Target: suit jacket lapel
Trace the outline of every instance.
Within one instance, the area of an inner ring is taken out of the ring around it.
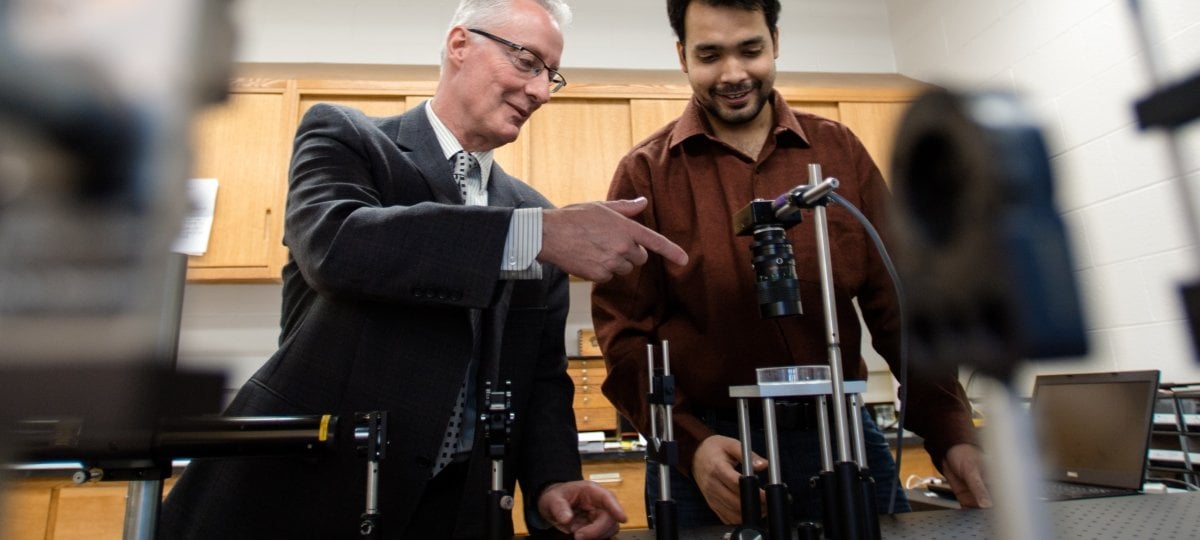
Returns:
[[[431,126],[424,106],[419,106],[399,116],[395,141],[401,152],[413,162],[424,178],[434,195],[434,202],[449,204],[464,204],[460,190],[453,180],[450,161],[443,158],[443,151]]]
[[[499,165],[493,162],[489,177],[488,194],[489,206],[500,207],[521,208],[525,201],[518,195],[513,183],[517,181],[505,172]]]
[[[397,117],[395,141],[401,152],[412,160],[433,192],[435,202],[450,204],[464,204],[460,189],[453,181],[450,161],[443,158],[443,152],[430,124],[424,105],[415,108]],[[513,184],[516,180],[502,169],[498,164],[493,162],[489,178],[488,194],[489,206],[520,208],[526,203],[515,191]]]

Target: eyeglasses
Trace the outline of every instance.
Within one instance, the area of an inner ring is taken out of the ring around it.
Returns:
[[[513,65],[520,71],[532,77],[540,76],[545,71],[549,81],[549,90],[551,94],[558,92],[567,84],[566,80],[558,71],[551,69],[543,59],[532,51],[520,45],[482,30],[469,28],[468,31],[482,36],[502,44],[512,49],[514,54],[509,55]]]

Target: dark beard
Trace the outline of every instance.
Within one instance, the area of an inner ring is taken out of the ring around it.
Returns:
[[[767,97],[762,90],[762,82],[756,80],[745,84],[736,86],[714,87],[708,91],[709,99],[702,105],[711,117],[715,118],[726,124],[733,125],[743,124],[749,122],[758,116],[767,103]],[[749,106],[735,111],[722,108],[719,104],[718,94],[734,94],[749,91],[753,96],[753,101]]]

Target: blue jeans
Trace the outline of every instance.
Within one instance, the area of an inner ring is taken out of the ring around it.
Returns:
[[[821,493],[811,487],[810,479],[819,474],[821,468],[819,436],[815,430],[780,430],[778,432],[781,463],[781,476],[792,499],[792,517],[798,521],[821,520]],[[864,409],[862,413],[868,466],[875,483],[876,503],[879,513],[886,513],[893,488],[896,488],[895,513],[906,512],[911,510],[901,485],[893,484],[897,474],[890,448],[881,431]],[[722,525],[720,519],[709,507],[698,486],[694,481],[673,468],[670,472],[671,499],[675,502],[679,529]],[[653,524],[654,503],[659,499],[659,465],[648,461],[645,479],[646,509],[649,523]],[[719,434],[738,439],[737,422],[705,420],[707,425]],[[767,456],[762,428],[757,428],[752,431],[752,449],[763,457]],[[766,486],[766,471],[759,474],[760,487]]]

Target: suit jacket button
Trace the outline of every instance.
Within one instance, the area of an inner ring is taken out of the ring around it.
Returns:
[[[420,297],[424,295],[424,291],[423,289],[414,287],[412,290],[412,294],[416,297]]]

